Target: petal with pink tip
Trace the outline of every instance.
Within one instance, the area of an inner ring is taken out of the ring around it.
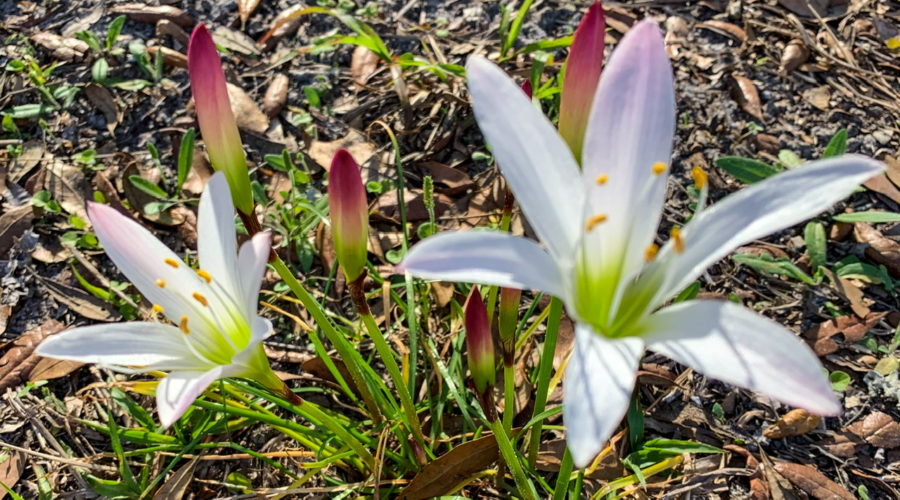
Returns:
[[[341,149],[334,155],[328,175],[328,185],[329,207],[332,235],[338,260],[348,281],[354,281],[362,274],[366,263],[368,231],[368,208],[359,166],[347,150]]]

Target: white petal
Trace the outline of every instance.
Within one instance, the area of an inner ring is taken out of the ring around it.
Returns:
[[[38,346],[36,351],[39,356],[98,364],[113,367],[138,367],[142,370],[152,370],[194,369],[205,366],[204,362],[193,355],[186,345],[183,334],[174,326],[145,322],[129,322],[123,323],[88,326],[73,329],[49,337]]]
[[[627,410],[634,386],[636,370],[644,349],[644,342],[639,337],[629,337],[618,339],[609,339],[595,332],[588,325],[578,324],[576,328],[576,342],[564,376],[563,412],[567,433],[567,442],[576,467],[583,468],[589,464],[612,434]]]
[[[96,203],[88,203],[88,213],[96,234],[107,254],[130,281],[139,289],[149,302],[162,306],[166,316],[177,324],[184,315],[189,318],[189,324],[198,326],[211,324],[208,315],[191,296],[207,284],[175,254],[138,223],[109,206]]]
[[[235,297],[240,297],[236,235],[234,220],[235,211],[226,177],[223,172],[216,172],[209,180],[201,197],[198,213],[198,252],[200,267],[209,273],[213,279]]]
[[[212,382],[223,376],[224,367],[219,366],[207,371],[174,371],[159,382],[156,396],[160,421],[163,427],[167,428],[180,418],[188,408]]]
[[[589,255],[600,266],[613,266],[621,269],[621,282],[626,281],[643,266],[645,250],[655,237],[665,196],[667,174],[653,174],[653,164],[670,162],[675,124],[674,86],[671,67],[660,30],[653,21],[642,21],[630,29],[613,52],[599,82],[586,132],[583,159],[583,173],[588,190],[586,217],[603,214],[607,219],[585,235],[585,245]],[[598,182],[599,176],[605,176],[605,183]]]
[[[706,268],[725,256],[738,246],[801,222],[825,210],[848,195],[861,183],[882,171],[884,167],[881,163],[859,156],[848,155],[838,158],[812,162],[775,176],[741,190],[704,211],[685,226],[681,233],[685,249],[681,255],[673,251],[672,245],[668,244],[661,250],[658,261],[667,268],[667,285],[660,290],[660,299],[678,292],[698,277]]]
[[[682,303],[664,309],[648,318],[650,331],[643,336],[651,350],[661,353],[708,376],[758,392],[790,405],[797,406],[821,415],[837,415],[841,409],[820,362],[808,346],[791,332],[780,325],[736,304],[724,301],[701,300]]]
[[[537,110],[523,92],[500,68],[481,57],[474,56],[469,58],[467,65],[468,84],[478,124],[493,152],[498,165],[511,187],[528,220],[540,239],[558,259],[571,259],[581,231],[581,219],[584,196],[578,166],[569,149],[547,118]]]
[[[400,272],[407,271],[416,277],[448,281],[458,281],[503,286],[512,288],[541,290],[555,296],[565,298],[567,289],[561,271],[552,257],[535,243],[527,239],[496,231],[477,230],[475,231],[447,232],[427,238],[413,247],[398,268]]]
[[[238,265],[240,280],[240,289],[242,294],[238,299],[248,307],[247,317],[252,317],[257,313],[260,287],[263,279],[270,252],[271,232],[265,231],[256,234],[251,240],[246,242],[241,246],[238,261]]]

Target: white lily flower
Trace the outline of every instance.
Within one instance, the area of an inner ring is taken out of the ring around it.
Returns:
[[[258,295],[270,248],[270,233],[261,232],[237,249],[234,221],[235,210],[224,174],[216,173],[211,178],[201,198],[198,216],[198,251],[201,268],[194,271],[142,226],[107,205],[89,203],[88,213],[96,234],[110,258],[153,305],[153,314],[162,314],[177,326],[156,322],[134,322],[80,327],[50,337],[37,347],[40,356],[99,364],[125,373],[146,372],[156,370],[170,371],[169,375],[160,381],[156,392],[160,421],[165,428],[174,423],[212,382],[223,377],[242,377],[256,380],[275,392],[282,393],[287,389],[271,369],[261,343],[272,331],[271,321],[257,315]]]
[[[564,377],[564,412],[568,443],[576,466],[586,467],[612,433],[626,411],[635,381],[635,371],[646,347],[715,378],[826,416],[841,410],[816,355],[789,330],[731,302],[689,301],[661,308],[665,301],[699,277],[705,269],[741,245],[808,219],[849,194],[859,184],[882,170],[882,164],[856,155],[811,162],[744,189],[696,215],[660,249],[654,243],[663,206],[675,124],[674,82],[661,33],[654,23],[643,20],[628,32],[613,54],[596,91],[584,141],[581,169],[552,125],[502,70],[479,56],[468,59],[469,88],[477,121],[520,205],[543,245],[505,233],[488,231],[450,232],[433,236],[414,246],[399,268],[419,277],[541,290],[562,299],[577,325],[575,346]]]

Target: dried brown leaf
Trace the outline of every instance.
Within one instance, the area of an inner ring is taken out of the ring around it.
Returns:
[[[748,78],[741,75],[733,74],[731,88],[733,97],[738,103],[744,111],[760,121],[763,121],[762,105],[756,88],[752,81]]]
[[[260,0],[237,0],[238,13],[242,23],[246,23],[248,21],[249,17],[256,9],[260,5]]]
[[[329,169],[333,157],[339,149],[346,149],[360,165],[367,163],[369,159],[374,155],[377,149],[363,134],[358,131],[350,128],[347,135],[340,139],[334,141],[326,142],[315,140],[311,141],[308,154],[314,160],[325,169]]]
[[[147,47],[147,52],[150,57],[155,58],[159,54],[162,58],[163,64],[170,67],[174,67],[186,69],[188,68],[188,63],[187,56],[176,50],[163,46],[156,45],[154,46]]]
[[[246,130],[262,134],[265,132],[269,124],[269,119],[260,109],[250,96],[244,90],[237,86],[229,83],[227,86],[228,93],[234,115],[239,129]]]
[[[807,330],[803,335],[812,346],[817,355],[824,356],[837,352],[840,346],[831,338],[839,334],[844,335],[844,343],[848,344],[861,340],[874,325],[884,317],[885,313],[871,313],[862,320],[853,316],[844,316],[823,322]]]
[[[436,190],[451,195],[455,195],[463,193],[474,187],[475,183],[468,174],[460,170],[436,161],[428,161],[417,164],[422,168],[424,172],[431,176],[434,182]]]
[[[0,335],[5,333],[8,321],[12,313],[12,306],[8,305],[0,305]]]
[[[795,70],[809,59],[810,55],[810,50],[801,39],[793,39],[786,46],[782,54],[780,62],[780,66],[782,73],[787,74]]]
[[[109,304],[81,289],[70,286],[38,276],[35,277],[54,299],[58,302],[65,305],[74,312],[86,318],[101,321],[118,321],[121,317],[118,312],[110,308]]]
[[[355,48],[351,58],[350,72],[352,80],[358,90],[364,89],[369,77],[376,71],[380,58],[373,52],[369,49],[360,45]]]
[[[111,7],[110,12],[114,14],[124,14],[131,20],[144,23],[154,24],[162,20],[170,21],[183,28],[191,27],[195,21],[183,10],[169,5],[155,6],[138,3],[130,3]]]
[[[21,452],[15,451],[4,451],[0,453],[0,483],[11,489],[17,484],[21,476],[25,466],[24,456]],[[7,493],[6,489],[0,488],[0,500],[6,497]]]
[[[411,500],[425,499],[444,495],[450,493],[460,484],[487,468],[499,458],[499,450],[494,435],[489,435],[481,438],[463,443],[452,450],[424,466],[401,493],[400,499]]]
[[[35,347],[46,337],[63,329],[63,325],[55,320],[50,319],[33,329],[28,331],[15,340],[12,345],[0,359],[0,391],[16,386],[26,381],[29,374],[40,358],[34,354]]]
[[[789,10],[801,16],[811,17],[815,16],[813,11],[821,16],[827,15],[827,9],[831,0],[778,0],[778,3]],[[813,10],[809,10],[811,6]]]
[[[763,431],[763,435],[770,439],[778,439],[797,436],[805,434],[815,429],[820,425],[822,420],[820,416],[811,414],[802,409],[794,409],[779,418],[777,422]]]
[[[270,29],[257,41],[257,46],[263,48],[263,50],[269,50],[277,44],[279,40],[285,36],[297,31],[302,20],[302,13],[306,7],[302,4],[296,4],[279,13],[272,22]]]
[[[835,291],[849,302],[852,310],[859,317],[867,317],[871,311],[867,304],[864,292],[852,281],[843,277],[837,276],[836,273],[825,267],[820,267],[824,275],[829,278],[830,285]]]
[[[89,49],[88,44],[76,38],[67,38],[48,32],[38,32],[30,37],[31,41],[37,44],[52,52],[53,57],[69,61],[82,58]]]
[[[858,222],[854,224],[854,235],[859,242],[868,244],[865,250],[866,255],[874,261],[885,266],[893,277],[900,278],[900,244],[893,240],[886,237],[880,232],[868,223]]]
[[[820,86],[818,87],[810,88],[802,93],[803,99],[816,108],[823,111],[828,111],[830,108],[830,102],[831,92],[829,86]]]
[[[119,109],[111,92],[104,86],[92,83],[84,87],[85,94],[91,102],[104,116],[107,125],[107,129],[112,132],[121,120],[123,116]]]
[[[891,449],[900,447],[900,425],[889,415],[883,412],[875,411],[848,427],[846,430],[875,447],[880,448]]]
[[[180,26],[169,20],[163,19],[156,23],[156,33],[158,37],[169,36],[186,47],[189,42],[189,35]]]
[[[270,118],[277,116],[286,104],[290,83],[289,77],[283,73],[279,73],[274,76],[272,81],[269,85],[264,96],[262,107],[264,113]]]
[[[731,23],[717,20],[709,20],[697,24],[697,27],[711,30],[720,34],[728,36],[742,43],[747,40],[747,34],[745,30]]]
[[[24,206],[7,209],[0,217],[0,258],[6,258],[7,253],[17,239],[21,237],[23,233],[31,227],[31,223],[34,216],[32,207],[29,205],[22,205]]]
[[[900,190],[884,175],[880,175],[873,177],[862,184],[869,189],[890,198],[894,202],[900,204]]]
[[[57,201],[63,209],[72,214],[76,215],[83,220],[88,220],[85,205],[85,201],[89,195],[88,186],[83,172],[79,167],[54,158],[46,167],[45,188],[49,191],[53,199]]]
[[[826,476],[810,466],[784,462],[774,464],[774,469],[786,478],[795,486],[815,498],[821,500],[855,500],[855,496],[850,493],[843,487],[827,478]]]
[[[55,359],[42,357],[32,369],[29,375],[29,381],[34,382],[48,380],[65,377],[86,364],[76,361]]]
[[[156,492],[153,497],[153,500],[181,500],[186,492],[193,478],[194,470],[201,457],[195,457],[180,467]]]

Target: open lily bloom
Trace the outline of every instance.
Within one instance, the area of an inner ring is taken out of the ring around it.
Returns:
[[[237,250],[233,205],[227,182],[222,173],[216,173],[210,180],[201,198],[198,219],[198,250],[201,269],[193,270],[143,227],[109,206],[93,203],[88,205],[88,213],[98,238],[113,261],[153,305],[153,313],[166,316],[174,325],[157,322],[132,322],[81,327],[52,336],[39,345],[37,353],[42,356],[98,364],[127,373],[161,370],[172,372],[158,384],[157,399],[160,422],[166,427],[174,423],[212,382],[223,377],[241,377],[255,380],[277,393],[286,389],[271,369],[260,341],[273,331],[270,321],[257,315],[258,295],[270,248],[270,233],[261,231]]]
[[[810,349],[789,330],[733,303],[716,301],[689,301],[661,308],[665,301],[699,277],[705,269],[740,245],[808,219],[849,194],[858,185],[884,168],[878,162],[855,156],[812,162],[746,188],[696,215],[682,228],[676,228],[662,249],[654,243],[663,206],[675,124],[674,84],[661,33],[655,24],[644,20],[628,31],[605,69],[595,94],[584,141],[581,168],[552,125],[502,70],[481,57],[470,58],[468,65],[469,88],[477,121],[522,209],[544,246],[521,237],[493,231],[450,232],[433,236],[414,246],[399,268],[418,277],[540,290],[563,299],[570,315],[576,320],[576,343],[564,377],[564,416],[569,446],[576,466],[585,467],[612,433],[627,409],[640,359],[646,347],[711,376],[819,414],[835,414],[841,410],[819,362]]]

